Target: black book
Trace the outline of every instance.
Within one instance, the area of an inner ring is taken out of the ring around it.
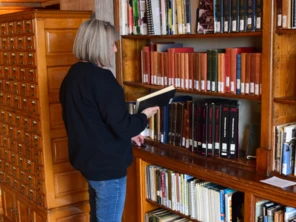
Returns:
[[[229,105],[225,104],[223,104],[221,110],[221,143],[220,148],[221,146],[220,153],[220,157],[227,158],[228,156],[228,150],[229,128],[229,123],[228,125],[229,119],[229,112],[230,108]]]
[[[229,134],[228,151],[228,157],[231,158],[236,158],[238,155],[238,113],[239,111],[237,106],[230,106],[229,113],[229,128],[228,126],[229,131],[228,136]]]
[[[239,0],[231,0],[231,32],[238,32],[239,30],[239,2],[240,4]]]
[[[136,100],[135,113],[140,113],[145,109],[149,107],[157,106],[162,107],[167,105],[171,103],[175,94],[176,90],[173,85],[172,85],[162,89],[149,94],[145,96],[141,97]]]

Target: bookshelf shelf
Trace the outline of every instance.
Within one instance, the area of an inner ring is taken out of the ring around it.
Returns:
[[[277,187],[260,182],[260,180],[266,179],[268,176],[256,172],[240,168],[238,166],[222,163],[213,163],[207,160],[209,158],[202,158],[194,157],[183,152],[182,155],[174,150],[170,151],[166,148],[162,146],[151,146],[147,145],[146,148],[133,147],[134,156],[141,159],[140,164],[144,164],[139,168],[152,164],[161,166],[161,167],[191,175],[191,176],[238,190],[245,193],[245,194],[250,193],[255,196],[271,200],[280,204],[296,207],[296,191],[294,186],[281,189]],[[141,180],[143,184],[146,179],[143,178]]]
[[[193,90],[189,90],[177,88],[177,92],[184,93],[200,95],[212,96],[221,97],[227,98],[252,100],[256,101],[260,101],[261,100],[261,96],[251,95],[242,95],[228,94],[224,94],[212,92],[204,92]],[[145,87],[143,88],[153,89],[157,90],[163,88],[162,86],[153,85],[145,84],[138,82],[127,81],[123,81],[123,84],[128,86]]]
[[[198,220],[193,219],[188,216],[185,215],[177,211],[175,211],[167,207],[165,207],[165,206],[158,203],[149,199],[146,199],[146,201],[156,206],[159,206],[159,208],[162,208],[168,211],[181,216],[184,218],[190,219],[190,221],[194,222],[198,222]]]
[[[287,97],[284,97],[274,98],[274,102],[279,103],[285,104],[296,105],[296,96],[291,96]]]
[[[168,144],[163,144],[153,140],[149,139],[145,139],[146,143],[152,150],[156,148],[161,148],[161,150],[158,150],[161,155],[167,155],[173,158],[179,158],[179,161],[190,161],[187,163],[194,163],[197,161],[207,161],[207,164],[215,163],[218,164],[223,164],[230,165],[250,171],[255,171],[256,167],[256,160],[254,159],[248,159],[243,155],[240,156],[236,159],[221,158],[219,157],[204,156],[194,153],[187,149],[183,147],[175,146]],[[185,156],[182,155],[185,154]]]
[[[255,196],[271,200],[280,204],[296,207],[296,191],[294,186],[285,188],[280,188],[260,182],[260,180],[266,179],[268,176],[256,172],[240,168],[234,165],[229,165],[221,163],[213,163],[208,161],[207,158],[200,158],[182,153],[183,158],[180,158],[181,155],[174,151],[169,152],[167,149],[161,146],[148,146],[145,148],[134,147],[133,151],[135,158],[141,158],[141,164],[148,165],[152,164],[161,166],[161,167],[191,175],[191,176],[235,189],[245,193],[251,193]],[[142,182],[144,182],[144,177]]]
[[[196,38],[194,39],[203,38],[214,38],[229,37],[233,38],[242,37],[253,37],[262,36],[262,32],[261,31],[258,31],[254,32],[247,32],[227,33],[221,33],[201,34],[192,34],[172,35],[124,35],[120,36],[123,38],[130,39],[151,39],[156,38],[160,39],[163,38],[176,39],[180,39],[185,38],[183,39]]]
[[[277,29],[275,32],[275,33],[280,35],[283,34],[296,34],[296,29]]]

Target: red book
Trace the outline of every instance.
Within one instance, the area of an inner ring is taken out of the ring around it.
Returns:
[[[245,94],[250,94],[250,84],[251,68],[251,53],[247,53],[246,56],[246,71],[245,86]]]
[[[144,73],[143,74],[143,83],[151,84],[151,57],[150,53],[151,55],[150,47],[148,46],[144,46],[143,49],[143,62],[146,64],[144,65],[145,69],[143,69]]]
[[[226,93],[230,93],[230,65],[231,67],[230,62],[230,53],[231,55],[230,49],[232,48],[226,48],[225,51],[225,91]]]
[[[239,47],[237,48],[230,48],[230,93],[235,94],[236,94],[236,88],[237,90],[236,82],[237,64],[237,54],[245,53],[249,53],[254,51],[254,48],[252,47]]]
[[[176,74],[175,67],[175,58],[174,54],[176,53],[193,52],[194,52],[194,48],[192,47],[186,47],[182,48],[168,48],[168,56],[169,62],[168,60],[169,67],[168,72],[169,70],[168,77],[168,84],[171,85],[175,85],[175,72]]]
[[[194,53],[188,53],[188,60],[189,66],[188,64],[189,71],[188,69],[189,75],[189,80],[188,85],[189,89],[193,90],[194,88],[194,74],[195,72],[194,55],[195,57]]]
[[[241,53],[241,93],[243,96],[246,92],[246,67],[247,57],[247,53]]]
[[[218,92],[223,93],[225,92],[225,80],[226,82],[225,69],[226,65],[225,64],[225,53],[218,53]]]
[[[255,91],[255,95],[260,95],[261,93],[261,72],[262,74],[261,67],[261,53],[254,53],[255,61],[255,70],[254,81]]]
[[[207,60],[207,53],[200,53],[200,64],[199,62],[200,68],[199,66],[200,72],[200,91],[202,91],[206,92],[207,90]]]

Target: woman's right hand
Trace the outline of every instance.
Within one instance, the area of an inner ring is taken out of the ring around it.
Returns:
[[[157,106],[153,107],[150,107],[143,110],[142,113],[146,115],[148,120],[150,118],[152,117],[152,116],[156,114],[159,109],[159,107]]]

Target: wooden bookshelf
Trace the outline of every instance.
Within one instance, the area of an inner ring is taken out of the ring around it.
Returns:
[[[177,89],[179,93],[192,95],[220,97],[259,102],[261,107],[261,135],[260,146],[257,150],[256,160],[248,160],[242,156],[235,160],[200,156],[183,148],[165,144],[150,140],[146,140],[147,148],[133,147],[135,159],[130,171],[129,177],[132,190],[128,188],[128,192],[132,192],[137,189],[136,199],[127,199],[127,206],[137,208],[137,221],[144,221],[145,213],[161,206],[146,199],[145,174],[145,167],[152,164],[184,173],[212,182],[238,190],[245,193],[244,221],[255,222],[255,206],[257,201],[267,199],[283,205],[295,207],[296,199],[295,187],[282,189],[262,183],[260,180],[275,175],[287,179],[295,181],[295,176],[284,176],[274,172],[274,155],[275,149],[274,145],[275,137],[273,130],[275,126],[292,121],[296,121],[296,89],[295,85],[296,79],[296,30],[290,30],[276,29],[276,21],[275,6],[272,1],[264,1],[263,8],[263,30],[259,32],[227,33],[215,34],[198,34],[151,36],[133,35],[123,35],[118,46],[120,54],[117,55],[116,63],[117,67],[117,78],[124,88],[127,101],[133,101],[138,97],[146,94],[153,90],[159,90],[161,86],[150,85],[141,83],[141,66],[139,58],[141,46],[148,45],[150,41],[165,41],[166,39],[174,41],[202,41],[209,39],[216,42],[220,39],[231,41],[245,38],[252,39],[262,47],[262,87],[260,96],[224,94],[191,90]],[[120,30],[119,5],[119,0],[114,0],[115,24]]]

